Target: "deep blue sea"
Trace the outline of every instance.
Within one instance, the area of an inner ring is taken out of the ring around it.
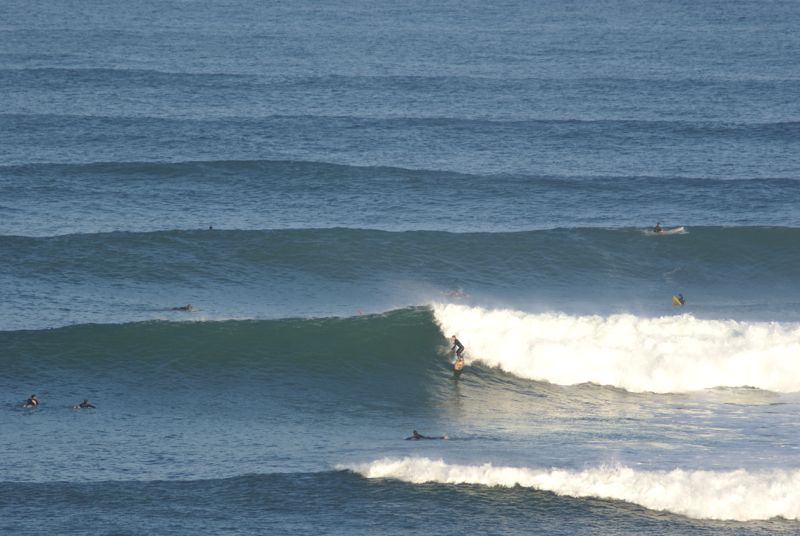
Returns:
[[[3,0],[0,14],[0,533],[77,535],[430,534],[455,535],[763,535],[800,534],[800,1],[386,1]],[[454,375],[450,336],[465,344],[466,367]],[[443,439],[405,440],[414,431]],[[22,407],[34,392],[40,405]],[[86,398],[95,408],[74,408]]]

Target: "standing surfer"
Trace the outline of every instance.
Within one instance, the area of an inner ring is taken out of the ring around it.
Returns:
[[[451,351],[455,350],[456,357],[461,358],[464,351],[464,347],[462,343],[458,339],[454,334],[451,338],[453,345],[451,348]]]
[[[464,359],[463,354],[464,350],[464,346],[458,339],[454,334],[451,338],[454,345],[451,347],[451,351],[455,350],[456,359],[453,365],[453,369],[456,373],[460,373],[464,365]]]

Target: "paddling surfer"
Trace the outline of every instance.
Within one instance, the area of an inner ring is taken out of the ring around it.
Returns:
[[[410,437],[405,438],[405,440],[424,440],[422,439],[431,440],[443,440],[448,438],[445,436],[438,436],[434,437],[421,435],[415,429]]]

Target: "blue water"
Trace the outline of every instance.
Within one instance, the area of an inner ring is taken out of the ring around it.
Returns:
[[[800,5],[796,2],[437,2],[262,3],[253,1],[59,2],[7,0],[0,10],[0,451],[0,532],[11,534],[409,534],[792,534],[800,531],[800,463],[796,419],[800,401],[800,102]],[[449,337],[455,333],[466,346],[466,369],[454,377]],[[403,441],[414,430],[447,440]],[[21,407],[32,392],[42,401],[35,409]],[[654,223],[679,232],[657,236]],[[679,292],[687,298],[683,308],[670,303]],[[87,397],[97,409],[73,409]]]

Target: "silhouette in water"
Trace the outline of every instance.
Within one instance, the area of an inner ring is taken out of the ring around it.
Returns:
[[[447,439],[447,436],[426,436],[419,434],[415,429],[410,437],[405,438],[405,440],[420,440],[424,439],[429,440],[442,440]]]

